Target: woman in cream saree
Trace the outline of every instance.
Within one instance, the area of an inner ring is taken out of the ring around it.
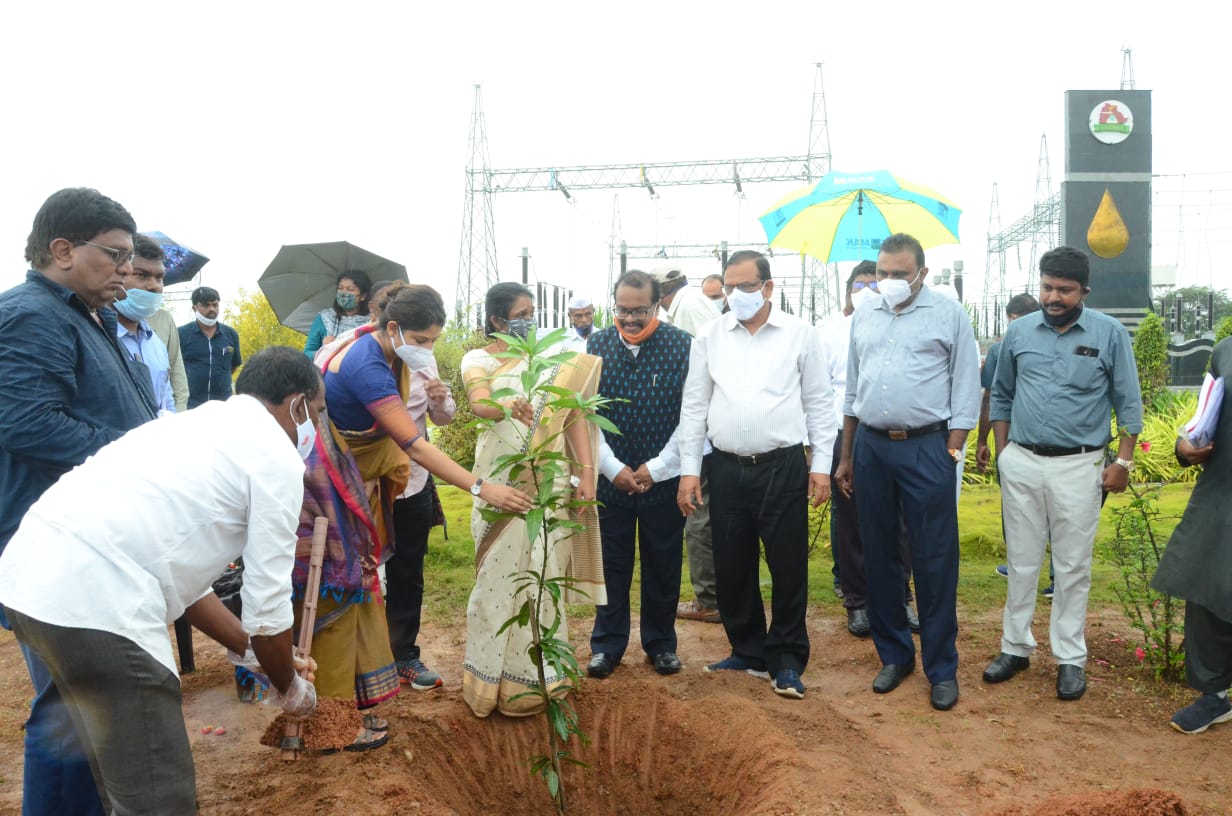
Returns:
[[[544,570],[547,576],[571,576],[584,597],[565,597],[570,602],[605,603],[598,519],[593,506],[574,517],[585,525],[583,530],[560,529],[549,538],[546,559],[542,536],[532,547],[523,518],[505,518],[489,523],[480,513],[485,504],[476,499],[471,528],[476,547],[476,581],[468,602],[463,697],[476,715],[484,718],[495,709],[508,716],[526,716],[542,710],[541,700],[533,694],[514,699],[539,685],[537,669],[528,652],[532,637],[530,627],[514,625],[499,631],[529,597],[529,592],[515,592],[513,574],[526,570]],[[497,472],[492,464],[501,456],[535,447],[555,435],[551,448],[576,463],[552,485],[555,493],[574,491],[578,499],[594,499],[598,428],[571,410],[554,410],[545,404],[551,395],[541,394],[533,405],[519,399],[509,404],[514,416],[495,422],[478,437],[474,472],[478,477],[512,485],[507,471]],[[494,409],[479,402],[506,387],[521,390],[520,378],[526,367],[525,359],[509,360],[494,356],[505,348],[497,339],[488,347],[468,352],[461,365],[469,399],[479,415]],[[551,384],[590,397],[597,391],[601,360],[581,353],[544,374]],[[534,308],[528,292],[516,284],[500,284],[493,288],[516,287],[514,301],[494,310],[490,292],[488,314],[492,330],[505,332],[522,307]],[[548,628],[557,614],[549,602],[540,612],[541,625]],[[553,674],[546,678],[549,690],[561,687],[565,678]],[[567,623],[563,616],[556,636],[567,640]],[[530,490],[528,473],[517,486]],[[576,490],[570,483],[571,475],[579,481]]]

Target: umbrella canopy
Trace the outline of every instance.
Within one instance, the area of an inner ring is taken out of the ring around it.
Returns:
[[[346,242],[284,245],[259,279],[259,285],[282,325],[307,334],[317,313],[334,303],[338,274],[348,271],[363,271],[373,283],[380,281],[409,280],[404,266]]]
[[[886,171],[855,173],[832,171],[814,185],[788,195],[759,219],[771,246],[797,250],[826,262],[874,259],[880,242],[894,233],[905,232],[919,240],[924,248],[958,242],[958,224],[961,211],[950,201],[931,189],[905,181]]]
[[[168,286],[186,282],[192,280],[210,259],[186,246],[177,243],[161,232],[153,231],[142,234],[158,243],[164,253],[164,262],[166,273],[164,285]]]

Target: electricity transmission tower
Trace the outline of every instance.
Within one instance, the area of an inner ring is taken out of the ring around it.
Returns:
[[[499,280],[497,267],[492,192],[487,181],[490,170],[490,164],[480,84],[474,84],[474,97],[468,143],[469,149],[466,173],[466,187],[455,306],[455,316],[459,323],[467,323],[464,315],[471,313],[474,319],[468,322],[474,326],[482,326],[483,320],[482,309],[487,290]]]
[[[830,149],[821,64],[817,62],[808,148],[806,155],[667,162],[641,162],[616,164],[498,169],[490,168],[479,84],[475,86],[475,101],[471,124],[457,298],[459,316],[471,308],[477,316],[488,288],[499,280],[496,257],[492,202],[496,193],[558,192],[570,201],[577,191],[608,189],[642,189],[653,198],[659,189],[672,186],[731,185],[737,194],[743,194],[745,184],[772,182],[811,183],[830,171]],[[819,272],[819,264],[801,256],[801,275],[792,292],[803,313],[807,295],[814,313],[819,306],[827,312],[840,303],[835,266]],[[614,207],[609,253],[609,280],[616,271],[620,224],[618,203]],[[724,241],[718,240],[705,245],[711,255]],[[788,293],[790,278],[779,282],[783,292]],[[639,257],[654,257],[662,252],[661,247],[653,254]]]
[[[982,302],[982,308],[984,312],[983,331],[985,335],[997,337],[1000,333],[1000,316],[1005,290],[1005,253],[994,250],[993,245],[994,237],[1001,232],[998,192],[998,185],[994,181],[992,191],[987,232],[987,251]]]

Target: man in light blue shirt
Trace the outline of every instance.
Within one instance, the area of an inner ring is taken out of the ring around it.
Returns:
[[[1115,318],[1083,308],[1089,287],[1089,258],[1073,247],[1058,247],[1040,257],[1040,312],[1020,318],[1009,325],[999,353],[990,406],[1000,480],[1009,581],[1000,654],[983,672],[985,682],[998,683],[1027,668],[1036,643],[1031,632],[1037,583],[1046,541],[1051,541],[1055,573],[1050,628],[1050,644],[1058,664],[1057,695],[1062,700],[1077,700],[1086,690],[1084,668],[1087,655],[1084,634],[1092,552],[1104,493],[1125,491],[1143,415],[1137,371],[1128,332]],[[1115,462],[1104,464],[1113,410],[1121,433]]]
[[[977,426],[980,397],[978,349],[969,317],[960,304],[934,292],[924,285],[928,273],[922,247],[914,237],[898,233],[882,242],[877,260],[879,303],[855,311],[850,342],[841,457],[835,476],[838,488],[849,498],[859,491],[857,506],[860,536],[864,544],[868,610],[872,637],[884,667],[872,683],[875,693],[890,693],[915,669],[915,650],[903,601],[904,568],[899,525],[905,526],[916,587],[923,665],[931,687],[930,702],[937,710],[950,710],[958,701],[956,592],[958,576],[958,540],[955,467],[970,430]]]
[[[141,363],[148,370],[160,415],[175,412],[175,402],[170,377],[170,361],[166,345],[154,332],[146,320],[162,306],[163,281],[165,277],[164,252],[157,242],[137,232],[134,236],[134,253],[130,271],[123,277],[127,295],[125,300],[115,302],[114,307],[117,313],[116,334],[121,348],[129,358],[130,363]]]

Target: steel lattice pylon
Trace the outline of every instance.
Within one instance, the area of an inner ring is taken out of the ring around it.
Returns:
[[[499,280],[493,217],[493,196],[497,193],[558,191],[568,199],[575,191],[604,189],[643,188],[653,197],[658,187],[697,185],[733,185],[739,194],[747,183],[782,182],[811,183],[830,171],[831,160],[821,64],[817,62],[808,148],[806,155],[733,159],[498,169],[490,168],[480,86],[476,85],[471,125],[458,279],[457,311],[459,316],[472,310],[481,326],[482,302],[488,288]],[[842,304],[837,285],[837,266],[803,259],[800,278],[781,281],[781,291],[786,293],[789,281],[800,281],[795,300],[803,314],[806,302],[815,314],[819,305],[826,312]],[[615,204],[609,251],[609,279],[615,273],[620,212]],[[706,246],[718,247],[722,240]]]
[[[470,323],[478,328],[483,326],[483,305],[487,290],[499,280],[497,267],[492,194],[488,188],[489,158],[480,84],[476,84],[469,137],[469,152],[466,173],[466,187],[455,308],[455,316],[459,323]],[[468,321],[464,316],[473,315],[473,320]]]

